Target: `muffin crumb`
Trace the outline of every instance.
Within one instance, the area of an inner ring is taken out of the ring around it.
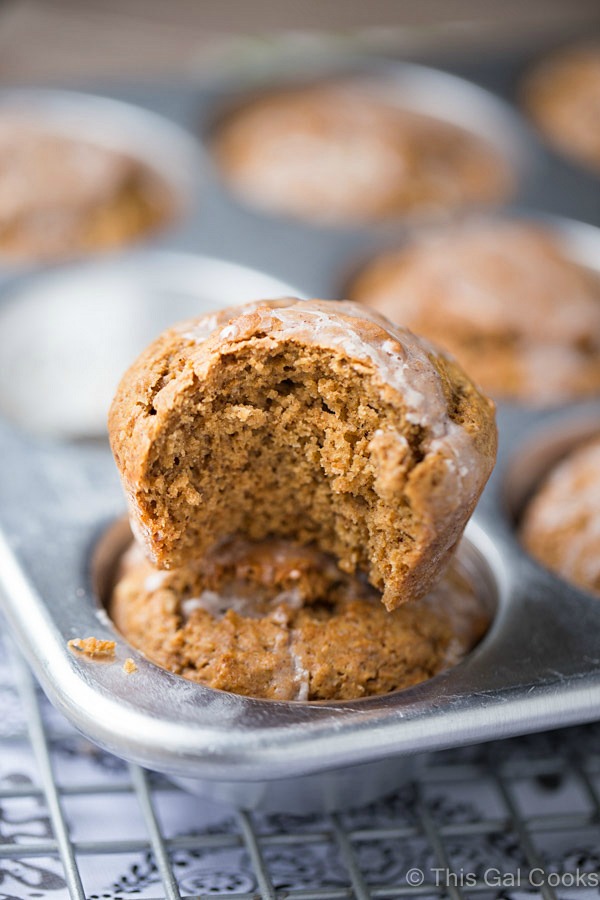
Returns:
[[[110,440],[130,506],[132,526],[159,569],[174,569],[204,555],[216,542],[237,534],[259,541],[273,535],[312,545],[333,556],[345,573],[364,572],[389,610],[426,594],[444,570],[494,464],[496,448],[494,408],[455,363],[409,332],[357,304],[335,301],[281,299],[251,303],[180,324],[162,335],[125,374],[113,403],[109,423]]]
[[[127,658],[124,663],[123,667],[123,671],[128,675],[132,674],[137,671],[137,666],[132,658]]]
[[[76,651],[92,658],[99,657],[110,657],[114,658],[115,654],[116,642],[109,640],[102,640],[92,636],[86,638],[77,638],[69,640],[67,645],[70,650]]]
[[[489,613],[459,555],[442,581],[421,601],[406,604],[391,613],[384,609],[378,593],[363,578],[342,572],[331,557],[315,549],[279,539],[254,542],[236,538],[224,542],[192,564],[165,572],[160,582],[154,576],[157,571],[134,551],[124,555],[120,578],[114,588],[110,610],[113,620],[126,639],[155,663],[175,674],[215,689],[265,699],[306,701],[355,699],[412,687],[457,663],[476,644],[489,625]]]

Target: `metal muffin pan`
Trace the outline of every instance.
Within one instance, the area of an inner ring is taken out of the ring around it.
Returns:
[[[24,652],[52,701],[86,734],[116,754],[167,773],[204,794],[241,805],[293,811],[354,805],[386,792],[414,771],[414,753],[594,719],[600,710],[599,602],[543,570],[520,549],[513,516],[538,473],[532,447],[566,428],[572,417],[600,427],[600,403],[571,404],[568,410],[537,411],[501,405],[498,412],[501,439],[498,465],[466,533],[463,551],[478,572],[484,594],[497,609],[490,630],[478,647],[460,665],[408,691],[350,702],[301,704],[254,700],[216,691],[172,675],[145,660],[116,633],[98,599],[119,550],[127,539],[126,529],[115,525],[126,509],[116,471],[99,422],[112,388],[126,362],[169,321],[262,294],[337,295],[341,275],[357,258],[407,234],[407,225],[337,230],[288,221],[240,207],[219,181],[205,147],[199,144],[194,201],[176,228],[154,237],[146,249],[111,254],[105,260],[44,270],[0,273],[0,450],[4,474],[0,481],[0,574],[5,612]],[[239,82],[205,87],[171,86],[114,89],[113,99],[135,104],[189,132],[204,136],[224,105],[242,94]],[[490,96],[490,109],[502,110],[504,129],[514,128],[515,146],[526,146],[530,176],[520,180],[516,203],[552,212],[553,161],[536,143],[516,115]],[[554,220],[567,238],[573,258],[600,271],[600,233],[594,227]],[[68,639],[90,635],[117,641],[116,663],[94,662],[67,650]],[[373,61],[355,66],[362,72],[418,76],[442,84],[446,76],[413,66]],[[139,671],[127,677],[121,664],[133,656]],[[89,419],[82,420],[86,397],[95,398]],[[527,460],[527,478],[520,476],[521,447]],[[448,76],[449,91],[461,91],[461,82]],[[464,98],[474,96],[467,83]]]

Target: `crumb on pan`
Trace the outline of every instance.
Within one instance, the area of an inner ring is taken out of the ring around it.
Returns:
[[[123,667],[123,671],[128,675],[132,674],[137,671],[137,666],[132,658],[127,658],[124,663]]]
[[[113,640],[101,640],[92,636],[87,638],[77,638],[73,639],[68,642],[68,649],[76,651],[90,657],[114,657],[116,644]]]

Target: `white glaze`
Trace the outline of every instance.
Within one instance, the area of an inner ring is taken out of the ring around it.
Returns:
[[[200,345],[210,341],[210,351],[221,353],[221,341],[240,343],[251,339],[259,332],[274,338],[342,353],[362,375],[361,362],[374,369],[374,378],[388,385],[404,399],[406,420],[425,429],[425,449],[432,453],[438,453],[450,460],[448,486],[455,494],[455,503],[470,502],[479,489],[479,479],[475,477],[482,464],[471,436],[463,427],[450,420],[440,378],[427,353],[439,353],[427,341],[417,337],[407,329],[394,325],[378,313],[350,301],[297,300],[292,298],[269,301],[255,301],[238,308],[230,308],[182,325],[178,329],[184,337]],[[378,328],[368,328],[365,335],[365,320]]]
[[[154,572],[147,577],[144,583],[144,590],[151,592],[157,590],[163,585],[169,576],[169,572],[160,570]]]

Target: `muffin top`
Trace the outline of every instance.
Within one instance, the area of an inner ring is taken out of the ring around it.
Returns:
[[[534,122],[550,141],[564,153],[595,169],[600,171],[600,42],[592,42],[565,48],[554,53],[537,65],[525,79],[522,92],[523,104]]]
[[[458,561],[428,597],[388,614],[375,590],[363,579],[344,574],[331,558],[310,547],[300,547],[277,538],[255,544],[239,538],[223,542],[201,559],[171,572],[155,570],[135,544],[128,553],[113,592],[110,610],[114,621],[125,637],[153,661],[177,674],[212,687],[248,696],[282,700],[346,700],[386,693],[421,682],[459,661],[483,635],[490,617]]]
[[[477,221],[415,241],[399,251],[386,253],[367,265],[350,287],[350,297],[388,316],[392,320],[430,338],[453,353],[466,370],[486,391],[498,397],[539,405],[549,405],[600,391],[600,278],[569,260],[552,230],[521,221]]]
[[[596,437],[573,450],[554,467],[543,481],[527,506],[521,524],[521,538],[528,551],[548,568],[575,584],[600,596],[600,437]]]
[[[217,128],[212,145],[226,181],[243,199],[263,209],[323,223],[347,225],[356,222],[367,222],[415,212],[430,214],[471,204],[497,202],[511,192],[512,179],[505,161],[480,138],[451,123],[401,108],[402,98],[389,86],[339,82],[285,90],[254,98],[228,115]]]
[[[253,303],[206,316],[170,329],[148,348],[124,376],[113,402],[109,419],[110,440],[128,498],[133,525],[154,561],[166,569],[190,562],[220,540],[238,533],[257,540],[275,536],[311,543],[334,556],[345,571],[364,570],[389,608],[426,593],[441,571],[460,536],[492,468],[497,448],[493,404],[481,395],[457,365],[407,331],[354,303],[284,300]]]
[[[166,186],[144,164],[113,149],[51,129],[26,117],[3,115],[0,119],[0,255],[11,260],[63,258],[84,251],[118,244],[156,226],[169,217],[171,204]]]

